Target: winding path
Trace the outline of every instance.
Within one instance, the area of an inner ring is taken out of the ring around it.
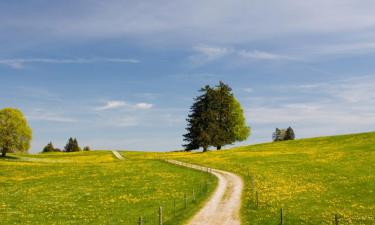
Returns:
[[[122,160],[124,159],[122,155],[117,151],[112,151],[112,152],[117,159]]]
[[[199,170],[210,172],[218,178],[218,185],[215,191],[208,201],[203,207],[187,224],[190,225],[241,225],[240,216],[241,196],[243,187],[243,183],[242,179],[238,176],[232,173],[220,170],[212,169],[192,164],[186,163],[181,162],[176,160],[165,160],[171,163]]]

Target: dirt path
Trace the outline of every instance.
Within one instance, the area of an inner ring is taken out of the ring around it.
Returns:
[[[112,151],[112,152],[116,158],[120,159],[118,160],[123,160],[124,159],[122,155],[117,151]]]
[[[192,168],[199,170],[207,171],[215,175],[218,179],[218,185],[215,191],[211,197],[201,210],[186,224],[191,225],[239,225],[241,224],[239,215],[241,203],[241,195],[243,187],[243,182],[241,178],[235,174],[220,170],[213,169],[209,169],[209,168],[181,162],[174,160],[167,160],[168,162]]]

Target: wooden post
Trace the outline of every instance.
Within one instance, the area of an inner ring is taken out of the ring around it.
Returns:
[[[159,209],[159,225],[162,225],[163,224],[162,215],[162,206],[160,206]]]
[[[280,213],[280,224],[283,225],[284,225],[283,211],[283,208],[281,208]]]
[[[186,210],[187,206],[187,196],[185,192],[184,197],[184,204],[185,202],[184,207]]]
[[[140,216],[138,221],[138,225],[143,225],[143,220],[141,216]]]
[[[256,207],[260,206],[259,205],[259,195],[257,190],[256,192]]]
[[[338,214],[335,214],[335,225],[339,225],[339,218]]]

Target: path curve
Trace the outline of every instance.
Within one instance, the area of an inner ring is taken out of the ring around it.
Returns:
[[[117,159],[122,160],[124,159],[122,155],[117,151],[112,151],[112,152]]]
[[[240,217],[241,197],[243,187],[243,183],[242,179],[238,176],[232,173],[220,170],[214,169],[209,168],[187,163],[182,162],[175,160],[165,160],[171,163],[191,168],[208,172],[214,174],[218,179],[218,184],[215,191],[208,201],[203,207],[187,224],[190,225],[241,225]]]

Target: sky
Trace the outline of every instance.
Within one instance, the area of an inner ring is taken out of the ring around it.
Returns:
[[[76,137],[82,146],[88,145],[93,149],[124,149],[154,151],[164,151],[181,149],[189,109],[199,89],[207,84],[215,85],[222,81],[230,85],[235,96],[243,107],[247,122],[252,131],[249,139],[236,145],[269,142],[276,127],[284,128],[292,125],[297,138],[374,131],[375,121],[375,0],[319,0],[311,1],[289,0],[280,1],[274,0],[185,0],[128,1],[124,0],[68,0],[64,1],[38,0],[18,1],[0,0],[0,108],[13,107],[21,109],[33,130],[33,136],[31,152],[39,152],[51,140],[56,147],[63,148],[69,137]]]

